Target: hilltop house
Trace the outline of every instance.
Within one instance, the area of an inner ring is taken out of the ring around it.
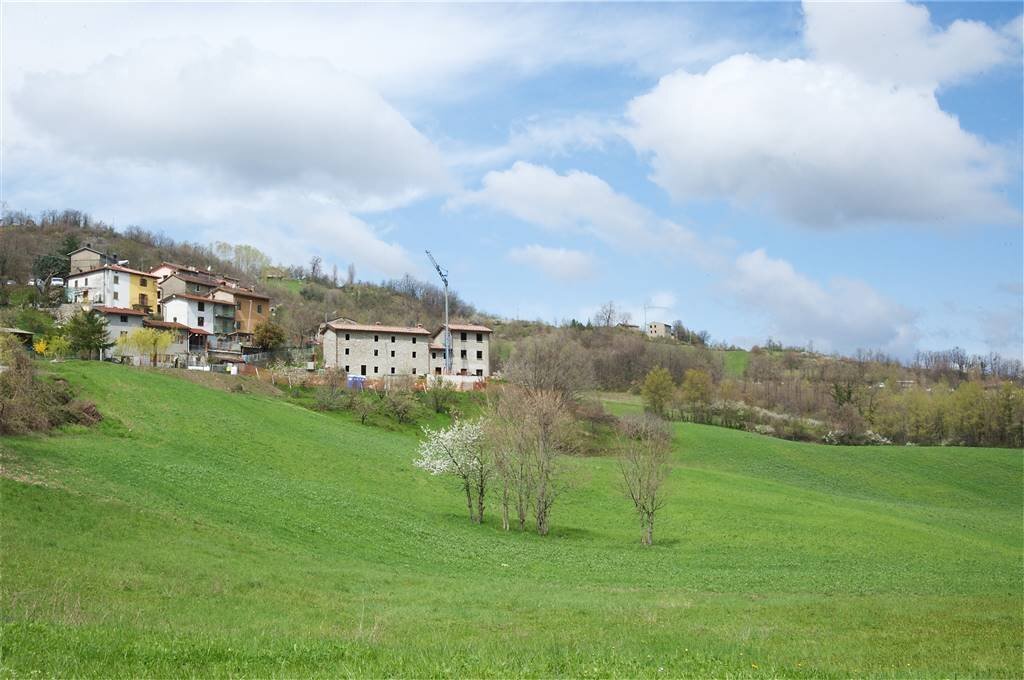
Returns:
[[[649,322],[646,329],[647,335],[652,338],[666,338],[672,336],[672,327],[668,324],[660,322]]]

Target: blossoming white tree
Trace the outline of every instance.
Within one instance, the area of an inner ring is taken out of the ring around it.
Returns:
[[[456,421],[450,427],[434,430],[425,426],[423,430],[425,437],[419,448],[419,457],[413,464],[435,475],[447,474],[459,478],[465,494],[470,520],[475,523],[482,523],[484,514],[486,485],[493,472],[493,467],[486,454],[482,424],[477,421]]]

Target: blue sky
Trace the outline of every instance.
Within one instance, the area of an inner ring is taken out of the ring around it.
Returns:
[[[247,4],[7,4],[3,5],[3,202],[14,210],[76,207],[119,226],[138,224],[183,240],[248,242],[283,262],[306,262],[315,252],[341,268],[354,261],[361,279],[432,275],[422,249],[429,248],[447,266],[459,293],[487,312],[556,322],[586,317],[609,299],[634,319],[679,321],[746,347],[768,337],[843,353],[871,347],[900,355],[952,345],[1022,357],[1022,330],[1022,3],[461,5]]]

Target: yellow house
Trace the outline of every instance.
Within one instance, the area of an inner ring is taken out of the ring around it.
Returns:
[[[158,276],[134,270],[121,269],[129,273],[129,305],[134,309],[145,312],[150,315],[154,314],[159,297],[157,290]]]

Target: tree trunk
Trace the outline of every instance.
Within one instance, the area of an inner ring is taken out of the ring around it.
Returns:
[[[654,520],[653,516],[647,516],[643,524],[643,530],[642,541],[643,545],[650,546],[653,542],[653,532]]]
[[[467,501],[467,505],[470,521],[475,523],[477,521],[474,515],[474,510],[470,482],[467,477],[464,481],[464,487]]]
[[[485,505],[485,494],[486,480],[482,471],[478,472],[477,487],[477,523],[482,523],[483,521]]]
[[[507,532],[510,528],[509,515],[509,487],[507,479],[503,483],[502,506],[502,522],[503,530]]]

